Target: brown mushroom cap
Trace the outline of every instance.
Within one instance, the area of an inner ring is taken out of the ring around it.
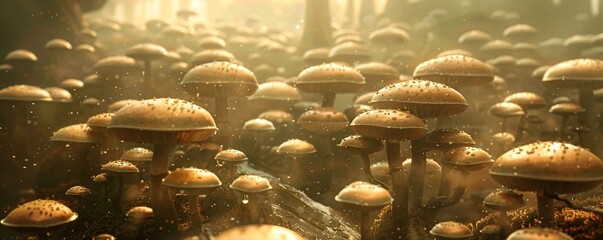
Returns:
[[[275,131],[275,127],[273,123],[271,121],[264,119],[260,118],[256,118],[245,122],[243,126],[243,130],[253,135],[261,135],[273,132]]]
[[[497,68],[509,68],[517,65],[517,60],[514,56],[508,55],[503,55],[492,59],[487,60],[487,64],[489,64]]]
[[[303,128],[309,131],[320,134],[328,134],[341,131],[349,125],[349,121],[346,116],[343,112],[339,112],[334,109],[330,108],[320,108],[316,109],[307,111],[300,116],[297,122]]]
[[[384,140],[400,140],[404,141],[408,140],[412,140],[423,137],[427,132],[425,123],[420,119],[409,113],[401,111],[387,109],[385,110],[375,110],[366,112],[359,115],[354,119],[350,125],[354,132],[362,136]]]
[[[483,204],[487,207],[494,210],[511,211],[522,207],[526,204],[523,199],[523,195],[508,190],[506,191],[499,191],[493,192],[486,196],[483,200]]]
[[[575,35],[568,37],[563,43],[564,47],[569,48],[573,50],[582,50],[588,48],[591,44],[591,40],[589,35]]]
[[[71,102],[72,100],[72,96],[70,92],[62,88],[56,87],[48,87],[50,88],[45,88],[45,89],[51,96],[53,102],[60,102],[64,103]]]
[[[89,97],[91,98],[87,98],[83,100],[82,100],[81,104],[84,106],[89,107],[96,107],[100,106],[100,100],[99,100],[96,98]]]
[[[51,138],[51,141],[55,142],[78,143],[92,144],[97,142],[97,140],[92,133],[92,129],[85,124],[76,124],[74,125],[66,126],[56,131]]]
[[[117,239],[113,236],[109,234],[100,234],[96,236],[91,240],[115,240]]]
[[[399,73],[397,69],[387,64],[382,63],[378,62],[371,62],[367,63],[356,65],[354,69],[360,73],[365,79],[367,85],[371,85],[376,90],[390,84],[395,83],[399,81]]]
[[[170,143],[197,142],[205,141],[217,131],[216,125],[210,113],[201,107],[189,102],[182,100],[165,98],[145,100],[125,106],[115,113],[108,128],[116,133],[119,138],[129,141],[136,142],[148,142],[153,143],[166,142]]]
[[[71,222],[77,219],[78,215],[69,208],[59,202],[52,200],[44,200],[38,199],[23,204],[12,210],[0,223],[5,226],[12,227],[39,228],[47,228],[56,226]]]
[[[35,86],[27,85],[13,85],[0,90],[0,101],[52,101],[52,97],[49,92],[44,89]]]
[[[131,218],[140,219],[151,218],[154,216],[152,208],[144,206],[137,206],[132,208],[126,213],[126,217]]]
[[[466,50],[462,49],[449,49],[451,50],[446,50],[441,52],[436,55],[436,58],[449,56],[454,55],[460,55],[469,57],[473,57],[473,54],[470,52]]]
[[[510,43],[506,41],[496,39],[498,40],[492,40],[483,45],[480,50],[485,53],[487,54],[494,55],[501,55],[508,54],[512,53],[513,49],[513,45]]]
[[[258,193],[270,190],[272,189],[272,187],[267,179],[263,177],[254,175],[241,175],[231,183],[230,188],[231,188],[244,193]]]
[[[545,192],[562,194],[569,193],[577,193],[591,189],[603,182],[603,161],[595,155],[587,150],[570,144],[558,142],[536,142],[515,148],[505,153],[495,161],[490,170],[490,174],[494,180],[510,188],[522,191],[529,191],[544,190]]]
[[[566,234],[562,232],[553,229],[545,228],[532,227],[532,228],[521,229],[514,232],[508,236],[507,240],[572,240],[573,238]]]
[[[150,43],[140,43],[142,44],[137,44],[129,48],[126,53],[127,56],[138,60],[145,61],[152,61],[160,59],[167,56],[167,50],[163,47],[159,45]]]
[[[337,45],[331,48],[329,54],[329,58],[333,61],[339,61],[348,63],[357,62],[361,62],[370,60],[371,58],[369,50],[365,45],[358,42],[348,40],[348,41],[338,43]]]
[[[26,62],[30,63],[37,62],[38,60],[37,56],[32,52],[27,50],[21,49],[17,49],[7,54],[4,60],[10,63],[21,62]]]
[[[316,93],[326,93],[330,92],[339,93],[350,93],[359,91],[365,84],[364,77],[357,71],[351,68],[332,63],[328,63],[310,67],[304,70],[300,73],[295,81],[295,86],[302,91]]]
[[[45,48],[46,50],[57,51],[68,51],[72,49],[72,44],[67,41],[63,39],[53,39],[47,42],[46,41]]]
[[[526,24],[517,24],[506,28],[503,32],[503,36],[507,37],[507,38],[519,40],[534,37],[532,36],[536,35],[537,31],[533,26]]]
[[[471,147],[460,147],[446,152],[442,159],[442,164],[447,165],[453,168],[457,169],[461,171],[477,171],[489,166],[494,162],[490,154],[483,150],[479,148]]]
[[[429,233],[434,236],[439,237],[451,239],[455,239],[468,238],[473,236],[472,231],[466,225],[456,222],[450,221],[445,222],[441,222],[437,224],[431,229]]]
[[[534,69],[531,76],[536,79],[538,80],[542,80],[546,72],[552,66],[548,65],[543,65],[545,66],[536,67],[538,68]]]
[[[278,110],[270,110],[262,113],[258,116],[258,118],[265,119],[273,123],[277,123],[279,124],[286,123],[290,123],[294,121],[294,120],[293,116],[289,113],[284,111]]]
[[[458,86],[474,86],[485,85],[493,81],[494,75],[492,68],[485,63],[470,57],[459,55],[450,55],[429,60],[418,65],[414,70],[413,77],[417,79],[426,79],[432,81],[439,82],[447,85]]]
[[[342,139],[338,146],[339,147],[352,154],[359,155],[368,155],[382,150],[384,146],[382,142],[376,139],[372,138],[365,137],[358,135],[353,135]]]
[[[153,152],[152,151],[145,148],[137,147],[136,148],[132,148],[126,151],[121,155],[120,160],[122,160],[132,162],[145,162],[152,161],[153,156]]]
[[[139,172],[139,169],[133,164],[129,162],[121,160],[114,160],[102,165],[101,170],[103,170],[115,173],[135,173]]]
[[[388,162],[376,162],[378,163],[371,164],[370,168],[371,170],[371,172],[374,176],[389,177],[390,175],[389,165]]]
[[[208,36],[201,38],[198,43],[199,48],[204,49],[221,49],[225,48],[227,44],[225,40],[217,36]]]
[[[502,144],[509,144],[515,142],[515,137],[513,134],[506,132],[500,132],[502,133],[497,133],[493,135],[492,139],[493,143]]]
[[[98,174],[94,176],[93,176],[92,180],[95,182],[105,182],[109,181],[108,176],[106,173],[102,173]]]
[[[264,105],[273,106],[285,106],[301,99],[301,96],[298,89],[286,83],[280,82],[266,82],[259,85],[255,93],[254,93],[248,97],[248,100],[254,102]]]
[[[96,52],[96,48],[93,46],[89,44],[80,44],[75,47],[74,51],[79,54],[91,54]]]
[[[380,186],[361,181],[357,181],[348,185],[344,188],[335,196],[335,201],[345,203],[362,207],[379,207],[384,206],[393,202],[393,198],[391,196],[388,191]]]
[[[247,69],[237,64],[229,62],[220,61],[218,62],[213,62],[194,67],[183,77],[182,84],[186,91],[192,94],[194,93],[204,97],[215,97],[217,93],[222,93],[229,97],[242,96],[249,96],[257,90],[258,84],[255,75]]]
[[[132,58],[125,56],[110,56],[100,60],[94,64],[94,68],[100,75],[107,76],[120,75],[129,73],[140,68],[136,65],[136,61]]]
[[[214,159],[218,160],[219,161],[233,163],[237,164],[240,163],[247,161],[248,159],[244,152],[234,149],[229,149],[218,152]]]
[[[426,119],[445,116],[449,116],[460,113],[466,110],[468,105],[464,97],[458,92],[452,88],[440,83],[423,80],[412,80],[390,85],[378,91],[373,97],[369,104],[377,108],[396,109],[407,111],[420,118]]]
[[[530,71],[540,66],[540,62],[532,58],[521,58],[516,60],[515,64],[518,68],[525,69],[526,69]]]
[[[508,102],[502,102],[494,105],[489,108],[488,113],[491,115],[502,118],[520,116],[525,115],[525,113],[523,109],[518,105],[514,103]]]
[[[552,105],[549,109],[549,113],[561,115],[575,115],[581,113],[585,111],[586,110],[579,105],[580,104],[570,103],[559,103]]]
[[[178,168],[167,175],[163,180],[162,185],[172,188],[181,189],[214,189],[220,187],[222,184],[219,178],[213,173],[207,170],[191,167],[186,168]]]
[[[232,53],[226,50],[222,49],[208,49],[197,52],[193,55],[191,60],[191,64],[194,66],[201,65],[212,62],[219,61],[229,62],[233,62],[236,58]]]
[[[425,172],[427,174],[437,174],[442,172],[442,167],[435,160],[431,159],[426,159]],[[403,170],[408,173],[410,170],[412,162],[412,158],[411,160],[410,158],[405,160],[402,164]]]
[[[501,230],[501,226],[500,225],[496,225],[490,224],[492,225],[487,225],[481,229],[480,230],[479,232],[484,235],[489,236],[495,236],[499,235]]]
[[[91,193],[91,192],[88,188],[81,186],[73,186],[67,190],[65,194],[68,195],[79,196],[90,195]]]
[[[425,135],[425,142],[430,148],[437,149],[443,151],[447,151],[456,148],[463,147],[472,146],[476,144],[470,135],[465,132],[455,129],[437,129]]]
[[[215,240],[266,240],[270,239],[289,240],[304,240],[304,238],[295,232],[289,229],[274,225],[262,224],[260,225],[247,225],[247,226],[231,228],[223,232],[216,236]]]
[[[557,87],[564,88],[562,87],[577,88],[599,88],[603,87],[603,61],[595,59],[574,59],[559,63],[548,69],[543,77],[542,82],[546,85],[553,87]]]
[[[545,99],[541,96],[537,94],[530,92],[520,92],[509,95],[505,98],[503,102],[509,102],[514,103],[520,106],[521,106],[524,111],[542,108],[543,107],[547,105],[547,103]]]
[[[407,32],[401,29],[393,27],[387,27],[379,29],[374,31],[369,34],[369,40],[374,43],[386,46],[396,45],[400,45],[408,41],[410,38]]]
[[[71,78],[61,81],[61,82],[59,86],[62,88],[69,89],[79,89],[84,87],[86,85],[80,80]]]
[[[112,118],[114,114],[112,113],[103,113],[92,116],[88,119],[86,123],[93,131],[105,131],[105,130],[110,123]]]
[[[312,144],[302,140],[296,139],[291,139],[286,141],[279,145],[277,149],[277,153],[291,156],[312,154],[316,152],[316,150]]]
[[[329,53],[330,49],[328,48],[316,48],[314,49],[310,49],[305,52],[302,57],[304,61],[305,62],[311,65],[317,65],[329,62]]]
[[[369,92],[364,94],[363,94],[359,96],[354,100],[354,104],[363,105],[369,105],[369,104],[376,92]]]
[[[461,44],[477,46],[480,46],[485,43],[491,40],[493,40],[492,39],[491,35],[482,31],[476,30],[472,30],[462,34],[458,39],[457,42]]]

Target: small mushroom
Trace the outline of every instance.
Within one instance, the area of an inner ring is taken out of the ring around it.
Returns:
[[[243,124],[243,130],[253,136],[255,139],[254,145],[251,152],[250,156],[255,159],[259,158],[259,154],[261,154],[262,149],[265,137],[269,134],[274,132],[276,129],[274,125],[271,121],[264,119],[260,118],[256,118],[248,121]]]
[[[222,166],[226,169],[226,173],[224,177],[223,177],[226,182],[232,182],[237,175],[237,165],[241,164],[249,160],[248,159],[244,152],[234,149],[229,149],[218,152],[214,158],[218,166]]]
[[[259,201],[258,196],[261,193],[272,189],[272,187],[267,179],[263,177],[252,175],[243,175],[234,180],[229,187],[240,192],[243,194],[243,198],[242,202],[246,207],[249,214],[249,224],[256,224],[263,223],[268,215],[265,212],[261,211],[258,201]]]
[[[507,240],[522,240],[526,239],[535,240],[572,240],[573,238],[566,234],[562,232],[558,231],[554,229],[546,228],[532,227],[530,228],[522,229],[514,232],[508,236]]]
[[[365,174],[365,178],[372,183],[380,186],[386,189],[390,189],[388,185],[374,177],[371,172],[371,168],[369,156],[371,154],[381,151],[384,147],[382,142],[376,139],[365,137],[358,135],[353,135],[345,138],[339,143],[338,147],[352,154],[359,155],[363,158],[363,170]]]
[[[507,217],[507,212],[523,207],[525,203],[523,199],[523,195],[516,193],[512,191],[497,191],[490,194],[484,198],[483,205],[493,210],[498,211],[498,215],[500,230],[500,234],[501,238],[505,237],[511,233],[511,227],[509,221]]]
[[[114,160],[102,165],[101,170],[106,171],[115,176],[116,181],[115,182],[115,188],[114,197],[110,198],[113,203],[113,208],[118,211],[122,210],[120,202],[123,195],[124,178],[127,174],[138,173],[139,169],[133,164],[129,162],[120,160]]]
[[[466,225],[456,222],[450,221],[445,222],[441,222],[437,224],[431,229],[429,233],[434,236],[438,240],[466,240],[470,239],[473,235],[472,231]]]
[[[316,150],[313,145],[305,141],[297,139],[291,139],[279,145],[277,149],[277,153],[284,155],[292,161],[291,165],[292,165],[290,174],[289,175],[289,180],[292,185],[299,188],[302,183],[304,179],[304,174],[302,161],[307,157],[312,154],[316,153]]]
[[[239,227],[235,227],[227,230],[221,233],[215,237],[215,240],[235,240],[239,239],[254,240],[266,240],[270,239],[289,240],[305,240],[302,236],[295,232],[287,228],[274,225],[262,224],[260,225],[250,225]]]

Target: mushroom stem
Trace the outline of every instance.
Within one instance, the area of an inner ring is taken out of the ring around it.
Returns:
[[[465,171],[461,171],[461,174],[458,185],[451,197],[444,196],[440,196],[432,199],[427,203],[425,207],[427,219],[434,219],[434,218],[440,208],[451,206],[459,202],[462,197],[463,196],[467,186],[467,180],[471,172]]]
[[[263,143],[263,136],[259,135],[255,137],[256,139],[250,155],[252,162],[256,162],[259,161],[259,155],[258,155],[261,151]]]
[[[173,148],[173,145],[163,144],[154,144],[153,159],[151,163],[150,172],[151,177],[150,188],[151,196],[150,194],[151,205],[157,220],[157,222],[164,232],[176,232],[177,220],[176,211],[172,200],[167,189],[162,186],[162,180],[168,173],[168,161],[170,153]]]
[[[153,84],[152,79],[152,70],[151,61],[144,61],[144,89],[143,87],[144,94],[142,94],[148,98],[152,97]]]
[[[441,129],[450,128],[452,125],[452,116],[445,116],[437,118],[436,129]]]
[[[567,127],[568,119],[569,119],[569,115],[563,115],[561,123],[558,134],[558,141],[562,141],[565,140],[565,134],[564,132]]]
[[[226,163],[227,173],[226,182],[232,182],[235,178],[236,180],[237,169],[236,164],[232,163]]]
[[[541,220],[541,226],[547,228],[554,228],[554,200],[545,194],[544,190],[541,190],[537,192],[537,203],[538,213]]]
[[[501,132],[506,132],[507,125],[507,121],[508,119],[509,118],[505,117],[502,119],[501,126]]]
[[[450,168],[445,166],[442,166],[442,173],[438,192],[438,196],[448,196],[450,192],[450,186],[451,184],[449,176],[450,174]]]
[[[390,170],[390,173],[392,180],[393,197],[394,199],[392,207],[392,226],[394,226],[394,238],[403,239],[407,237],[408,233],[407,225],[408,223],[408,185],[402,166],[403,160],[400,153],[400,143],[397,141],[387,141],[386,146],[387,158]]]
[[[591,121],[591,117],[594,107],[594,93],[592,89],[588,88],[582,88],[579,92],[579,104],[586,110],[577,116],[580,124],[580,125],[589,128],[592,126]],[[585,145],[582,147],[589,148],[592,143],[593,139],[589,135],[585,135],[583,140]]]
[[[257,202],[258,202],[257,194],[251,193],[249,194],[248,195],[248,202],[246,205],[249,214],[249,218],[250,220],[249,224],[259,224],[260,215],[258,210],[258,206]]]
[[[292,167],[291,171],[289,175],[289,183],[293,186],[299,189],[302,189],[301,185],[302,181],[302,172],[301,159],[300,159],[296,157],[291,157],[292,163]]]
[[[118,172],[115,177],[115,192],[113,193],[112,202],[112,209],[118,213],[121,213],[122,211],[120,202],[122,193],[123,185],[123,176],[121,176]]]
[[[194,229],[199,228],[202,230],[203,227],[202,224],[201,210],[198,203],[199,195],[196,193],[190,193],[188,194],[187,194],[189,205],[188,213],[191,221],[191,228]]]
[[[360,228],[361,240],[370,240],[370,228],[372,224],[371,225],[370,216],[370,212],[366,210],[361,210],[360,215]]]
[[[322,107],[329,108],[333,108],[335,103],[336,95],[336,93],[332,92],[328,92],[323,95],[323,100]]]
[[[507,214],[505,210],[499,210],[498,214],[499,219],[500,231],[500,238],[503,239],[507,237],[511,232],[511,227],[508,221],[508,219]]]
[[[422,199],[423,193],[425,172],[426,166],[426,152],[424,151],[424,147],[425,143],[424,138],[419,139],[411,141],[412,157],[410,169],[409,174],[409,183],[410,187],[409,191],[410,201],[410,206],[411,210],[418,210],[422,205]]]
[[[215,99],[214,97],[215,103],[215,121],[218,123],[229,123],[228,101],[228,97],[224,94],[216,94]]]
[[[369,155],[363,154],[361,156],[363,160],[363,169],[366,179],[370,182],[374,184],[380,185],[380,186],[389,191],[391,191],[390,187],[385,183],[375,178],[372,174],[370,167],[370,160]]]
[[[331,135],[327,134],[320,134],[319,138],[321,142],[321,149],[323,152],[323,161],[326,165],[326,170],[324,174],[328,174],[329,178],[327,179],[330,179],[334,177],[334,173],[336,162],[334,156],[334,155],[331,144]],[[321,190],[327,191],[329,189],[330,185],[330,181],[322,181],[320,182],[321,188]]]

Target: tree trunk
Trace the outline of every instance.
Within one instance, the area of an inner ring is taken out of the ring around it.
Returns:
[[[388,18],[393,22],[400,22],[404,21],[405,14],[407,10],[408,5],[407,0],[388,0],[385,9],[383,13],[383,17]]]
[[[303,54],[306,50],[323,47],[330,47],[332,42],[331,38],[332,34],[331,18],[330,13],[329,2],[324,0],[306,0],[306,6],[304,24],[300,41],[298,47],[297,51]]]

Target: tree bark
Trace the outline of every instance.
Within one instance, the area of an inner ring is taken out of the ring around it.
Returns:
[[[308,50],[311,49],[323,47],[330,47],[332,42],[331,35],[332,37],[332,31],[329,1],[321,0],[306,0],[306,6],[304,24],[300,41],[298,47],[298,52],[303,53]]]

